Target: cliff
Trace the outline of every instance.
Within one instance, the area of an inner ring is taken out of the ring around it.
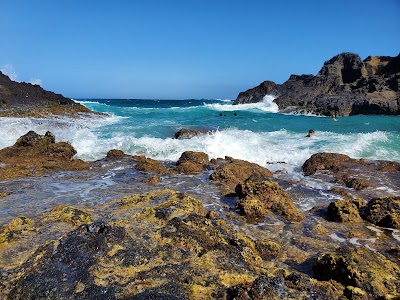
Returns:
[[[76,116],[80,113],[92,112],[90,110],[82,105],[77,103],[70,99],[50,91],[47,91],[38,85],[33,85],[29,83],[19,82],[12,81],[9,77],[0,72],[0,117],[47,117],[53,115],[65,115]]]
[[[277,97],[275,101],[281,111],[309,112],[328,116],[334,113],[342,116],[361,114],[375,114],[396,115],[400,114],[400,53],[397,57],[381,56],[369,56],[364,61],[356,54],[346,52],[338,55],[325,62],[323,66],[316,76],[312,75],[292,75],[284,84],[277,84],[270,81],[266,81],[256,87],[239,94],[234,104],[239,104],[260,102],[266,94],[271,94]]]

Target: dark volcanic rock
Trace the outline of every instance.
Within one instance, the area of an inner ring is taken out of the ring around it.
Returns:
[[[175,133],[174,136],[175,139],[189,139],[196,136],[200,135],[204,135],[210,133],[210,131],[209,130],[201,129],[181,129]]]
[[[21,83],[10,80],[10,78],[0,72],[0,116],[17,117],[47,117],[50,115],[58,115],[63,114],[76,115],[81,112],[87,113],[92,111],[82,105],[70,99],[58,94],[45,90],[38,85],[33,85],[29,83]]]
[[[108,251],[115,245],[126,245],[132,243],[132,239],[122,227],[115,227],[109,226],[103,223],[92,223],[94,224],[80,226],[77,230],[73,231],[58,241],[53,242],[38,249],[34,255],[22,267],[24,276],[16,280],[10,294],[8,295],[9,299],[73,299],[77,297],[81,299],[115,299],[115,290],[112,286],[108,287],[103,287],[95,284],[93,276],[90,273],[90,268],[96,264],[98,258],[106,256]]]
[[[265,81],[256,87],[240,93],[239,94],[235,102],[235,104],[244,103],[256,103],[262,101],[264,96],[273,92],[277,86],[278,85],[271,81]]]
[[[302,112],[310,112],[328,116],[334,113],[345,116],[359,114],[381,114],[396,115],[400,114],[400,53],[397,57],[379,56],[369,57],[363,61],[357,54],[344,52],[325,62],[323,66],[317,75],[292,75],[284,84],[276,84],[272,82],[264,82],[259,86],[239,94],[234,104],[252,103],[261,101],[266,94],[270,94],[276,96],[275,102],[281,110],[294,110]]]
[[[362,217],[366,220],[376,225],[383,227],[389,228],[400,229],[400,196],[393,197],[389,197],[372,199],[367,205],[362,212]]]

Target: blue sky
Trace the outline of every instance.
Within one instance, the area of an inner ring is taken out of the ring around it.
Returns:
[[[211,98],[234,99],[239,92],[255,86],[265,80],[282,83],[292,74],[316,74],[324,62],[337,54],[347,51],[358,53],[363,60],[369,55],[383,55],[396,56],[400,51],[400,0],[277,1],[227,0],[178,1],[174,0],[119,1],[83,0],[56,1],[52,0],[2,0],[0,6],[0,68],[20,81],[40,83],[44,88],[74,98],[149,98],[168,99]]]

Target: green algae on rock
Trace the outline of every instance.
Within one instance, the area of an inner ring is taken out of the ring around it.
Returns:
[[[237,185],[235,190],[240,199],[235,203],[235,207],[244,215],[249,218],[259,218],[264,216],[269,211],[282,216],[285,220],[290,221],[299,222],[304,218],[303,214],[298,211],[289,195],[280,187],[278,183],[271,181],[254,182],[250,181],[246,181],[245,183],[241,183]]]
[[[375,299],[380,298],[395,298],[400,297],[400,267],[383,256],[383,255],[363,247],[354,248],[342,247],[333,252],[323,253],[316,258],[313,265],[314,277],[319,280],[335,280],[347,287],[349,286],[359,288],[364,292],[369,295],[368,298]]]
[[[368,202],[366,206],[362,211],[362,217],[366,220],[376,225],[389,228],[400,229],[400,196],[392,196],[394,197],[375,198]]]
[[[23,216],[19,216],[10,221],[0,233],[0,247],[14,240],[16,240],[20,237],[25,233],[30,232],[35,230],[35,224],[34,220],[31,219]]]
[[[345,200],[338,200],[330,203],[327,210],[328,219],[331,221],[338,222],[361,222],[362,220],[360,216],[358,211],[358,207],[351,201]]]
[[[70,206],[64,205],[58,205],[50,210],[49,214],[42,218],[41,222],[42,224],[50,222],[55,222],[59,221],[64,222],[73,226],[79,226],[83,224],[89,224],[93,222],[92,216],[87,212]]]

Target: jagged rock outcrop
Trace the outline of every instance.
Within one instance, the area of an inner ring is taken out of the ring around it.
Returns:
[[[292,75],[284,84],[278,84],[268,81],[264,82],[259,86],[239,94],[234,104],[239,104],[260,102],[266,94],[271,94],[277,97],[275,101],[280,110],[306,112],[329,116],[334,113],[343,116],[359,114],[377,114],[396,115],[400,114],[400,53],[397,57],[381,56],[369,56],[363,62],[357,54],[345,52],[340,54],[325,62],[323,66],[316,76],[310,75]]]
[[[56,115],[67,114],[75,117],[79,113],[86,113],[91,112],[89,109],[78,103],[77,103],[70,99],[50,91],[47,91],[38,85],[34,85],[29,83],[12,81],[9,77],[0,72],[0,116],[5,117],[47,117],[50,115]]]
[[[60,170],[82,170],[89,169],[90,165],[80,159],[73,159],[73,156],[77,153],[73,146],[66,142],[55,142],[55,137],[51,132],[47,132],[42,136],[33,131],[29,131],[28,133],[18,138],[14,145],[0,150],[0,180],[16,178]]]

